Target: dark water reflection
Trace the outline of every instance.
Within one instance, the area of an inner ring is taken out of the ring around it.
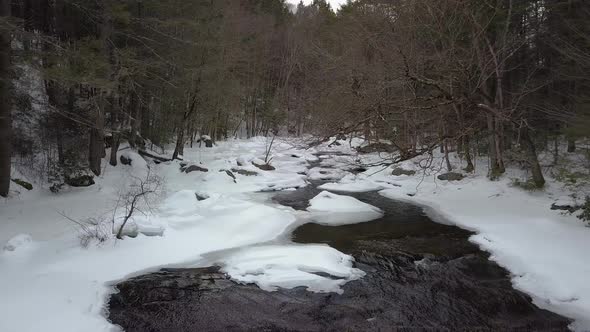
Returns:
[[[346,225],[332,226],[309,223],[298,227],[292,234],[292,241],[299,243],[325,243],[341,251],[349,253],[358,248],[358,241],[378,240],[390,242],[392,249],[419,254],[430,254],[448,257],[455,257],[466,254],[480,252],[477,247],[466,240],[471,233],[456,227],[433,222],[420,207],[406,203],[392,200],[384,197],[376,192],[350,193],[335,192],[339,194],[352,196],[364,202],[380,208],[384,211],[384,217],[368,222]],[[278,193],[273,199],[280,204],[303,210],[308,207],[308,201],[322,191],[316,187],[325,182],[315,181],[312,185],[293,192]]]

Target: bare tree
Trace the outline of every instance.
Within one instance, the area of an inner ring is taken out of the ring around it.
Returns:
[[[0,196],[7,197],[10,185],[11,165],[12,125],[11,114],[12,108],[10,67],[11,63],[10,55],[11,49],[11,43],[10,32],[8,28],[8,18],[10,15],[10,1],[6,0],[0,0]]]

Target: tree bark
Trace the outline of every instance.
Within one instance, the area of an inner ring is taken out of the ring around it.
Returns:
[[[522,141],[524,144],[528,163],[531,170],[532,175],[532,179],[534,183],[537,188],[541,188],[545,185],[545,180],[539,163],[537,154],[535,146],[530,136],[528,128],[524,127],[522,130]]]
[[[468,135],[465,135],[464,138],[463,146],[465,157],[467,164],[466,168],[464,170],[469,173],[474,171],[474,167],[471,154],[470,147],[470,139]]]
[[[497,149],[498,149],[496,129],[496,121],[492,115],[488,114],[487,117],[487,125],[489,141],[489,145],[490,167],[490,178],[496,178],[502,173],[499,162]]]
[[[0,30],[0,196],[6,197],[8,195],[10,186],[12,141],[12,125],[11,110],[12,106],[11,93],[11,83],[10,70],[11,62],[10,55],[11,41],[10,32],[5,30]],[[0,17],[8,17],[10,14],[10,1],[6,0],[0,0]]]
[[[184,124],[178,127],[176,144],[172,159],[178,159],[178,155],[182,155],[183,151],[184,143]]]
[[[101,95],[97,97],[100,101],[99,104],[95,108],[94,127],[90,128],[89,149],[88,161],[90,170],[98,177],[101,173],[101,159],[105,156],[104,141],[104,119],[105,97]]]
[[[572,153],[576,151],[576,146],[575,139],[571,137],[568,137],[567,140],[567,151],[568,153]]]

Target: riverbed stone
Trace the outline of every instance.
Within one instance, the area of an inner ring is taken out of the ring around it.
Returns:
[[[276,168],[268,163],[261,162],[257,162],[255,159],[253,162],[252,160],[252,164],[259,169],[265,171],[272,171],[276,169]]]
[[[416,174],[416,171],[412,170],[407,170],[401,167],[398,167],[394,168],[391,174],[395,176],[401,176],[403,175],[412,176]]]
[[[238,174],[246,176],[257,176],[258,174],[257,172],[243,169],[232,168],[231,171]]]
[[[441,174],[436,177],[440,180],[447,181],[458,181],[462,180],[465,176],[463,174],[454,172],[449,172],[447,173]]]
[[[190,165],[188,166],[181,171],[183,171],[188,174],[189,173],[197,171],[202,172],[208,172],[208,169],[197,165]]]

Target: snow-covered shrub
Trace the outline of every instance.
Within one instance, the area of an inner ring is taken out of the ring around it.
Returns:
[[[95,217],[91,217],[80,220],[74,219],[62,213],[62,216],[73,223],[78,230],[79,235],[80,245],[85,248],[93,243],[98,245],[107,241],[113,235],[112,228],[112,224],[105,216]]]
[[[511,184],[513,187],[517,187],[527,191],[538,191],[543,189],[539,188],[532,179],[529,179],[525,181],[515,178],[513,178]]]
[[[125,209],[124,216],[123,214],[116,223],[113,219],[113,224],[117,226],[114,231],[118,239],[122,239],[125,234],[124,232],[127,222],[133,217],[134,213],[140,212],[141,214],[143,206],[149,208],[151,198],[156,197],[161,193],[162,185],[162,179],[153,173],[152,174],[148,166],[145,177],[141,177],[131,176],[134,180],[126,192],[120,195],[117,206],[115,208],[115,214],[117,214],[117,210],[121,208]]]
[[[79,236],[81,246],[85,248],[94,243],[98,245],[107,241],[112,235],[112,228],[111,224],[107,219],[103,217],[97,218],[88,218],[83,221],[83,226],[79,227],[80,231]]]

